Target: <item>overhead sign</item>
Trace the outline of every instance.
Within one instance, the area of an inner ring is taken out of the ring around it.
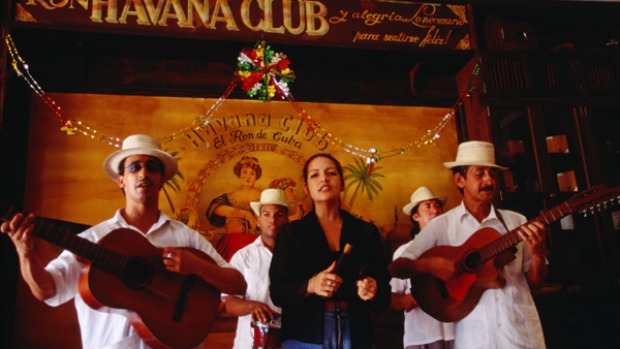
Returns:
[[[105,31],[125,33],[141,33],[221,40],[257,40],[263,38],[272,42],[362,48],[418,50],[470,50],[470,34],[466,6],[457,4],[422,3],[373,0],[341,0],[337,1],[297,0],[15,0],[15,23],[26,23],[30,26],[88,31]]]

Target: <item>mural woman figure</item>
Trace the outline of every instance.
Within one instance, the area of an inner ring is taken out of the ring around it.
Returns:
[[[250,156],[243,156],[233,168],[233,172],[241,180],[241,186],[237,189],[231,192],[223,194],[213,199],[209,205],[206,212],[206,217],[212,225],[219,227],[225,227],[227,233],[243,233],[254,232],[256,228],[256,219],[250,207],[250,202],[260,200],[261,190],[254,187],[255,183],[262,176],[262,170],[257,158]]]
[[[303,217],[308,211],[303,201],[298,201],[295,191],[296,183],[292,178],[288,177],[283,177],[274,180],[269,184],[269,188],[282,190],[286,193],[289,206],[289,214],[288,218],[290,222],[291,221],[299,219]]]

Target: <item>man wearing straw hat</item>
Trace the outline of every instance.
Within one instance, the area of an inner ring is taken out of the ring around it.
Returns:
[[[390,282],[392,293],[390,306],[397,310],[404,310],[404,327],[403,348],[408,349],[449,349],[454,347],[454,328],[453,324],[438,321],[420,309],[415,299],[410,292],[411,284],[409,279],[392,278]],[[446,196],[436,196],[429,188],[422,186],[415,190],[410,198],[410,202],[403,207],[403,213],[409,216],[413,226],[411,230],[411,241],[399,247],[393,254],[393,260],[397,259],[409,245],[420,231],[433,219],[443,213],[443,208],[447,200]]]
[[[104,173],[119,186],[125,197],[125,207],[117,210],[113,217],[78,234],[80,238],[96,243],[117,233],[126,234],[136,233],[139,242],[144,238],[153,245],[162,247],[161,256],[162,267],[171,272],[183,274],[195,274],[220,291],[235,294],[244,294],[247,285],[241,274],[218,255],[213,246],[196,231],[177,221],[171,219],[158,209],[159,193],[165,182],[177,173],[177,162],[175,158],[161,149],[159,141],[147,135],[131,135],[124,140],[121,149],[108,156],[104,163]],[[84,262],[71,252],[64,251],[44,268],[38,258],[32,236],[35,215],[30,214],[26,216],[18,213],[9,221],[2,223],[0,229],[10,237],[17,249],[23,277],[35,297],[54,307],[75,298],[83,348],[140,348],[149,348],[146,342],[154,339],[138,333],[138,327],[132,326],[136,318],[134,313],[121,309],[112,309],[105,305],[95,310],[87,305],[88,300],[77,290]],[[135,275],[143,275],[147,270],[138,270],[133,271]],[[212,262],[193,250],[198,250],[210,257]],[[178,302],[176,308],[182,310],[183,304]],[[127,279],[134,275],[126,271]],[[118,240],[122,244],[124,240],[120,236]],[[165,285],[157,284],[163,290]]]
[[[252,338],[251,326],[253,322],[268,324],[278,317],[281,312],[280,308],[274,305],[269,293],[269,269],[277,236],[281,227],[288,222],[288,209],[289,205],[286,192],[279,189],[264,189],[258,202],[250,202],[250,206],[257,217],[257,224],[261,232],[260,236],[250,244],[237,251],[232,257],[230,263],[243,274],[248,285],[247,290],[243,298],[229,295],[223,295],[225,312],[232,315],[239,316],[233,349],[245,349],[265,346],[256,339]]]
[[[502,254],[488,263],[499,262],[501,268],[498,272],[505,281],[504,287],[486,289],[470,311],[463,313],[455,323],[455,348],[546,348],[541,323],[530,291],[541,287],[547,274],[544,224],[537,222],[529,224],[524,216],[512,211],[496,209],[492,203],[493,198],[496,193],[498,172],[506,169],[495,163],[494,147],[492,143],[480,141],[470,141],[459,144],[456,161],[443,164],[453,171],[453,179],[463,197],[461,204],[429,222],[402,255],[388,267],[393,277],[408,278],[423,274],[427,274],[445,282],[454,281],[464,274],[461,256],[449,256],[432,253],[420,258],[425,252],[437,246],[460,246],[470,242],[469,237],[478,238],[477,231],[482,228],[493,229],[500,236],[515,229],[523,243],[516,244],[516,248],[507,250],[510,254]]]

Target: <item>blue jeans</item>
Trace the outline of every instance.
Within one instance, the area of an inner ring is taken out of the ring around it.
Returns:
[[[351,344],[350,325],[348,310],[326,310],[324,317],[324,327],[323,344],[317,344],[304,342],[296,340],[287,340],[282,343],[282,349],[370,349],[375,347],[372,345],[367,345],[356,348],[352,348]]]

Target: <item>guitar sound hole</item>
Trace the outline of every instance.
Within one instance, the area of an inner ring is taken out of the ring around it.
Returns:
[[[150,264],[143,259],[138,257],[132,257],[128,259],[128,260],[122,273],[122,279],[125,284],[129,287],[133,289],[140,289],[146,287],[151,281],[153,276]]]
[[[463,266],[466,272],[470,272],[470,273],[474,272],[478,269],[480,268],[481,256],[479,252],[477,251],[470,251],[464,256],[463,261]]]

